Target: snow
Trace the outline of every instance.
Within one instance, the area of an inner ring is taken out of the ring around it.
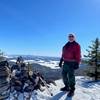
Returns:
[[[54,95],[56,95],[52,98],[50,99],[53,100],[100,100],[100,93],[99,95],[100,91],[100,82],[95,83],[97,82],[94,83],[88,83],[88,79],[84,77],[80,76],[82,77],[76,77],[76,87],[75,96],[71,97],[73,98],[68,98],[66,93],[63,92],[59,92],[59,90],[63,85],[63,84],[61,80],[56,81],[57,85],[57,89],[55,86],[53,89],[54,92],[55,90]]]
[[[9,60],[12,62],[16,62],[16,60],[14,58],[13,60]]]
[[[31,63],[29,64],[36,63],[36,61],[34,60],[24,60],[25,63]]]
[[[26,64],[31,63],[29,64],[35,63],[46,67],[50,67],[52,69],[59,69],[58,65],[59,61],[51,61],[53,60],[46,62],[48,61],[40,60],[24,60],[24,61]],[[9,60],[12,62],[16,62],[16,60],[14,58],[13,60]]]
[[[44,92],[40,92],[38,89],[38,91],[34,91],[33,93],[33,97],[34,99],[31,98],[31,100],[100,100],[100,82],[88,82],[88,78],[87,78],[83,76],[77,76],[76,79],[76,89],[75,94],[74,96],[69,98],[68,96],[67,98],[67,94],[66,92],[62,92],[61,93],[60,88],[62,88],[64,85],[62,81],[63,80],[59,80],[55,81],[57,85],[57,86],[52,85],[54,84],[50,84],[50,88],[48,89],[52,92],[50,93],[53,93],[53,97],[51,97],[46,88]],[[18,100],[22,100],[24,99],[20,99]]]
[[[26,60],[23,62],[27,63],[28,63],[28,62],[32,64],[32,63],[36,63],[43,66],[49,67],[53,69],[56,69],[60,67],[57,67],[59,62],[60,61],[51,61],[53,60],[46,62],[48,61],[40,60]]]
[[[4,56],[5,58],[9,58],[9,56],[5,55]]]
[[[60,68],[56,66],[58,66],[58,61],[53,61],[47,62],[43,61],[45,62],[39,62],[37,63],[43,66],[49,67],[53,69],[55,69]]]
[[[50,90],[53,94],[55,96],[51,97],[49,95],[49,99],[44,99],[47,100],[100,100],[100,82],[93,82],[89,83],[87,78],[86,78],[82,76],[78,76],[77,78],[76,76],[76,89],[75,94],[72,98],[68,98],[67,95],[67,93],[65,92],[61,92],[59,91],[61,87],[65,86],[64,85],[62,81],[63,80],[57,80],[56,82],[57,86],[55,86],[51,84],[51,86]],[[47,95],[47,93],[46,92],[41,95],[45,95],[43,94]]]

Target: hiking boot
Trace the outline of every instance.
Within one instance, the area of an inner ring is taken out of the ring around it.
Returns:
[[[69,88],[68,87],[64,87],[59,90],[63,91],[69,91]]]
[[[74,91],[72,90],[70,90],[67,96],[70,97],[74,96]]]

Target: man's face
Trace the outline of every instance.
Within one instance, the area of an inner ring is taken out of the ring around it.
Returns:
[[[75,37],[72,35],[70,35],[68,36],[69,42],[71,42],[75,41]]]

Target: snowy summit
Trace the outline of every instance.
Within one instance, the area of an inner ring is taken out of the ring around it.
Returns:
[[[40,92],[38,89],[38,91],[34,91],[32,96],[31,99],[32,100],[100,100],[100,93],[99,95],[100,91],[100,82],[89,82],[88,78],[81,76],[77,76],[76,79],[76,88],[75,95],[72,97],[71,98],[67,97],[67,93],[66,92],[62,92],[61,93],[60,88],[62,88],[64,84],[63,84],[62,80],[57,80],[56,83],[57,86],[55,86],[52,84],[51,84],[49,89],[53,94],[52,98],[46,89],[45,90],[44,92]],[[21,94],[19,98],[19,100],[23,100],[23,96]]]

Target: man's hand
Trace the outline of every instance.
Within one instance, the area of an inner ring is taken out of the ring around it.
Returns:
[[[75,70],[79,69],[79,63],[77,62],[75,62],[74,67]]]
[[[59,65],[59,67],[62,67],[62,62],[60,62]]]
[[[60,59],[59,67],[62,67],[63,58]]]

